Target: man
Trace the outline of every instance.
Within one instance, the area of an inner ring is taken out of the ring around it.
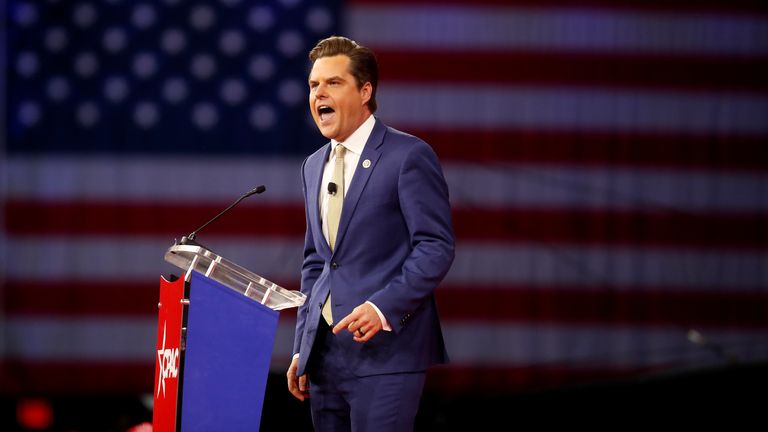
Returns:
[[[447,188],[437,157],[426,142],[388,127],[374,117],[379,70],[373,52],[342,36],[321,40],[308,56],[313,63],[309,78],[309,106],[316,125],[330,142],[306,159],[301,169],[307,223],[301,289],[308,299],[298,311],[292,362],[287,373],[289,392],[302,401],[309,395],[313,422],[316,430],[403,431],[412,429],[423,387],[427,367],[447,360],[433,292],[448,271],[454,258],[454,243]]]

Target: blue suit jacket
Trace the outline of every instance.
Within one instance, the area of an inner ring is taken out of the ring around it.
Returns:
[[[331,290],[333,316],[338,320],[349,314],[355,307],[369,300],[379,308],[394,330],[390,332],[381,331],[365,344],[356,343],[346,330],[336,336],[349,352],[345,366],[358,376],[425,370],[430,365],[447,361],[445,349],[433,292],[450,268],[454,257],[454,242],[447,186],[435,152],[422,140],[388,127],[378,119],[365,146],[345,197],[334,252],[323,237],[318,201],[324,165],[329,156],[330,142],[308,157],[302,165],[302,180],[307,224],[302,272],[301,290],[308,298],[298,312],[293,353],[300,353],[298,375],[304,374],[320,321],[322,304]]]

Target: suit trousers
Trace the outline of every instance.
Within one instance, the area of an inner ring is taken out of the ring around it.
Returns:
[[[412,431],[425,381],[425,371],[357,377],[346,367],[350,360],[348,355],[337,342],[339,337],[333,334],[322,318],[318,328],[318,333],[307,370],[310,384],[310,402],[313,425],[316,431],[393,432]]]

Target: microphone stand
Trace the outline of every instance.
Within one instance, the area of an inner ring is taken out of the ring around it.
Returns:
[[[260,185],[244,194],[233,203],[188,235],[182,237],[180,241],[176,242],[177,245],[189,245],[202,247],[211,251],[211,249],[196,241],[197,234],[203,229],[226,213],[241,202],[243,200],[255,194],[259,194],[265,191],[266,189],[264,185]]]

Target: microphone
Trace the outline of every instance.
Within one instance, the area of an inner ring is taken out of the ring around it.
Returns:
[[[329,194],[334,195],[337,193],[337,185],[333,182],[329,182],[328,185],[327,189]]]
[[[184,245],[190,245],[203,246],[198,243],[195,240],[197,233],[219,218],[246,198],[256,194],[262,194],[266,189],[264,185],[260,185],[242,195],[233,203],[211,219],[188,235],[182,237],[179,244]]]

